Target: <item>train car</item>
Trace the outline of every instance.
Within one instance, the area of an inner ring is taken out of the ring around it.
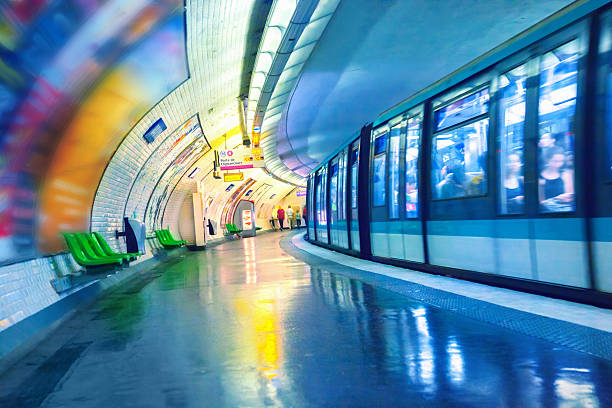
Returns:
[[[583,7],[547,20],[384,113],[315,170],[308,181],[309,240],[328,248],[389,264],[610,307],[612,287],[612,83],[612,12],[611,8],[590,9]]]

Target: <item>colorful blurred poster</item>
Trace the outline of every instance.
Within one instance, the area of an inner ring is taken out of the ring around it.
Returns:
[[[0,3],[0,217],[0,263],[62,250],[58,231],[88,228],[87,222],[95,188],[110,156],[120,141],[145,112],[188,77],[185,46],[184,9],[182,0],[37,0]],[[41,234],[38,248],[36,237],[39,230]]]
[[[39,230],[41,248],[45,251],[57,250],[61,244],[58,240],[58,233],[63,230],[86,230],[89,225],[89,213],[97,186],[105,168],[113,153],[128,132],[147,111],[183,81],[187,76],[183,31],[183,15],[177,15],[135,48],[99,83],[79,110],[66,131],[49,169],[42,189],[40,206],[42,218]]]

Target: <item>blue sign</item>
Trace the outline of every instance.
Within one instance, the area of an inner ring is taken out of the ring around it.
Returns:
[[[147,130],[143,136],[143,137],[147,142],[148,143],[153,143],[156,138],[165,130],[167,129],[167,127],[162,118],[160,118]]]

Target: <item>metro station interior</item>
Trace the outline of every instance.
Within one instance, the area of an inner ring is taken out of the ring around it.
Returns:
[[[612,2],[601,0],[1,0],[0,11],[0,407],[612,407]]]

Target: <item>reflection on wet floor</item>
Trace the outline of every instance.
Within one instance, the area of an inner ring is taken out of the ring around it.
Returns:
[[[612,407],[608,377],[612,372],[612,362],[581,353],[433,307],[318,267],[314,268],[282,251],[277,244],[282,234],[276,233],[227,243],[200,253],[191,254],[154,275],[146,287],[136,283],[110,296],[62,327],[38,350],[0,380],[0,406],[90,407],[127,406],[143,407],[168,406],[252,407],[269,406],[306,407],[395,407],[399,406],[458,407]],[[50,386],[45,378],[57,378]]]

